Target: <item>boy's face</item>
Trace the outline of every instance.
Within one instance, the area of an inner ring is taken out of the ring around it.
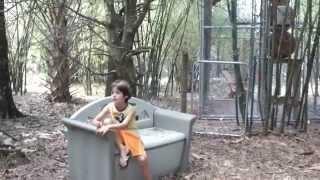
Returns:
[[[112,100],[114,103],[120,105],[118,104],[122,104],[126,103],[126,99],[129,97],[125,96],[124,95],[124,94],[115,87],[112,89],[112,95],[111,93]]]

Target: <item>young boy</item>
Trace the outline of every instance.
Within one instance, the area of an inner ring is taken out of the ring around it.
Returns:
[[[130,158],[130,155],[138,160],[141,167],[143,175],[145,180],[151,180],[151,175],[149,169],[148,160],[147,155],[144,149],[144,146],[137,132],[135,131],[137,128],[135,120],[136,113],[135,108],[128,103],[128,101],[131,97],[129,84],[123,80],[116,80],[112,85],[112,102],[105,106],[101,112],[93,119],[93,124],[97,125],[97,134],[102,135],[106,134],[109,130],[115,132],[117,145],[120,151],[120,159],[119,163],[120,167],[124,168],[128,166],[128,162]]]

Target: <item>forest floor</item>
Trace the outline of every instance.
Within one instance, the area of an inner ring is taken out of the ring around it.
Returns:
[[[258,135],[250,137],[240,136],[224,136],[207,133],[198,133],[201,132],[210,132],[215,131],[223,121],[201,120],[197,120],[194,126],[191,150],[191,164],[190,169],[176,176],[171,176],[163,177],[164,180],[179,179],[193,180],[230,179],[239,179],[243,180],[256,179],[300,179],[320,179],[320,123],[311,123],[308,133],[303,134],[277,135],[273,134],[266,136]],[[53,180],[68,179],[66,141],[63,132],[64,128],[61,119],[69,116],[92,99],[83,97],[74,99],[72,103],[51,103],[46,100],[44,94],[34,92],[21,96],[15,96],[15,101],[17,106],[27,117],[10,120],[6,119],[0,119],[0,130],[4,131],[18,141],[12,142],[19,151],[13,151],[9,153],[0,155],[0,179],[7,180],[11,179],[32,180]],[[230,130],[236,132],[240,129],[234,128]],[[234,126],[234,122],[230,122],[230,127]],[[166,106],[166,108],[174,107],[174,105]],[[228,125],[227,121],[224,125]]]

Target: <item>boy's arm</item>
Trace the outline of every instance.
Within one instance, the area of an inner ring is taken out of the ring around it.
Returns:
[[[128,126],[129,122],[135,118],[136,111],[134,110],[130,112],[129,111],[128,115],[123,122],[119,123],[106,125],[101,127],[101,128],[98,129],[97,133],[101,135],[102,135],[106,134],[109,130],[113,130],[126,128]]]
[[[92,120],[92,122],[95,126],[99,128],[103,125],[103,121],[107,116],[110,112],[109,107],[110,106],[105,106],[107,107],[104,107],[102,111]]]

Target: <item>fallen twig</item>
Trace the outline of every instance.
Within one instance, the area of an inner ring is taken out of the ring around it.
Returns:
[[[1,133],[11,138],[12,140],[17,141],[19,141],[17,139],[3,130],[0,130],[0,134]]]
[[[205,159],[201,156],[195,153],[192,153],[192,157],[193,157],[198,160],[203,160]]]
[[[318,164],[314,164],[310,167],[306,169],[310,170],[316,170],[320,171],[320,163],[316,163]]]
[[[195,134],[200,135],[207,135],[220,136],[235,137],[242,137],[243,135],[230,134],[224,133],[209,132],[194,132]]]
[[[309,151],[305,151],[301,153],[298,154],[300,155],[311,155],[315,153],[315,151],[311,150]]]

